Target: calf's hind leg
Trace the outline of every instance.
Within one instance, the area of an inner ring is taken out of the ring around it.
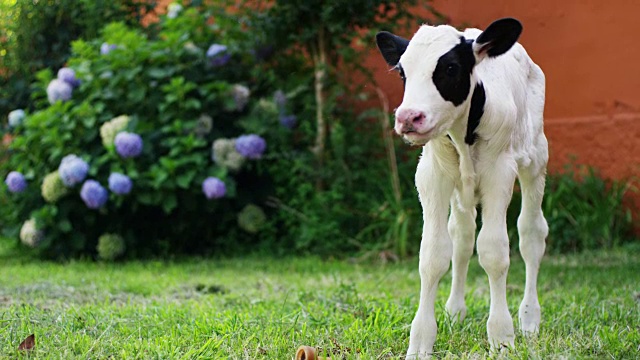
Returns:
[[[541,206],[544,193],[545,181],[545,170],[534,172],[529,168],[519,170],[519,178],[522,195],[522,205],[517,224],[519,236],[519,244],[520,252],[525,262],[526,270],[526,281],[524,295],[519,311],[520,328],[525,335],[538,333],[541,315],[537,292],[537,279],[540,263],[545,250],[545,239],[548,233],[548,226],[543,214]]]
[[[451,292],[446,304],[446,310],[455,322],[464,320],[467,310],[465,302],[465,285],[468,269],[470,259],[473,253],[476,227],[476,209],[474,208],[463,211],[459,209],[455,198],[452,198],[451,205],[451,212],[448,224],[448,230],[453,244],[452,267],[452,277]]]

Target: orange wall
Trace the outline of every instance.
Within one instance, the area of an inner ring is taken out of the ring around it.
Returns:
[[[579,162],[599,167],[604,176],[617,178],[640,174],[640,46],[638,42],[640,1],[634,0],[601,1],[591,0],[494,0],[490,1],[434,0],[434,7],[449,18],[452,25],[483,28],[496,19],[509,16],[519,19],[524,24],[524,31],[520,40],[534,61],[538,63],[546,74],[547,88],[545,115],[545,129],[550,145],[552,170],[560,169],[574,154]],[[368,62],[375,67],[379,84],[389,97],[392,108],[399,105],[402,99],[402,86],[396,75],[386,72],[387,67],[377,53],[373,53]],[[401,34],[409,37],[413,34]]]

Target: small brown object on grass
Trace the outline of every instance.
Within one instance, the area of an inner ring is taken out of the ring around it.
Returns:
[[[18,350],[21,351],[27,351],[32,349],[35,345],[35,335],[33,334],[31,334],[19,345]]]
[[[318,357],[316,351],[316,349],[312,347],[304,345],[299,347],[296,353],[296,355],[295,360],[331,360],[331,358],[329,357]]]

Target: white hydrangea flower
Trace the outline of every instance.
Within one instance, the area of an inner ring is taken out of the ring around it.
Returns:
[[[103,124],[100,129],[100,134],[104,147],[111,147],[114,145],[114,141],[117,134],[125,130],[129,123],[129,117],[126,115],[121,115]]]
[[[35,247],[39,244],[42,239],[44,235],[43,231],[37,229],[35,219],[32,218],[24,222],[24,223],[20,231],[20,238],[22,242],[26,245],[30,247]]]
[[[8,123],[10,127],[15,127],[21,124],[26,116],[24,110],[20,109],[18,109],[11,111],[8,115]]]
[[[232,89],[232,93],[236,106],[236,110],[241,111],[243,110],[249,101],[250,96],[251,92],[246,86],[239,84],[235,84]]]
[[[231,170],[236,171],[240,169],[246,159],[236,150],[235,141],[234,139],[226,139],[222,138],[214,141],[212,145],[212,158],[215,163],[219,165],[227,168]]]
[[[167,17],[172,19],[176,18],[183,9],[182,5],[178,3],[172,3],[168,5],[167,12]]]
[[[196,45],[192,41],[188,41],[190,42],[185,43],[183,48],[190,54],[194,55],[198,55],[202,53],[203,53],[204,50],[203,50]]]
[[[98,254],[101,259],[111,261],[121,256],[125,252],[126,248],[126,244],[124,240],[120,235],[116,234],[103,234],[98,240],[97,250]]]
[[[68,188],[64,184],[57,170],[45,176],[43,180],[41,187],[41,193],[46,202],[54,203],[68,193]]]
[[[252,204],[248,204],[239,212],[237,216],[237,220],[239,227],[249,233],[253,234],[258,233],[263,226],[266,221],[266,216],[263,210],[259,206]]]
[[[198,118],[198,119],[194,130],[195,134],[200,137],[203,137],[210,133],[213,128],[213,120],[209,115],[203,114]]]

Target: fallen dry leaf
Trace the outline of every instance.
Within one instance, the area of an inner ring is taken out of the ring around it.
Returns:
[[[35,345],[35,335],[33,334],[31,334],[19,345],[18,350],[21,351],[27,351],[32,349]]]

